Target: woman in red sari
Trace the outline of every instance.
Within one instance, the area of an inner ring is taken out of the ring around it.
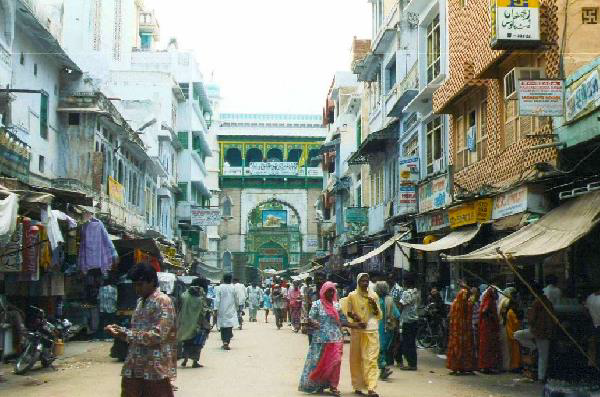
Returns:
[[[497,293],[494,287],[489,287],[485,292],[482,298],[480,309],[480,316],[479,333],[480,337],[479,346],[479,356],[478,365],[480,370],[485,373],[489,373],[497,370],[502,362],[502,358],[500,348],[499,331],[500,327],[497,306]]]
[[[472,313],[473,307],[472,303],[469,299],[469,291],[464,287],[458,294],[451,307],[449,329],[449,341],[447,355],[447,368],[451,370],[451,375],[455,375],[459,373],[469,373],[473,372],[475,368],[473,343],[472,320]]]

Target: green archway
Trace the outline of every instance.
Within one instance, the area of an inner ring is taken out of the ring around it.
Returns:
[[[255,261],[255,267],[262,270],[269,269],[282,270],[288,267],[289,258],[288,251],[279,244],[271,241],[260,246],[256,252]]]

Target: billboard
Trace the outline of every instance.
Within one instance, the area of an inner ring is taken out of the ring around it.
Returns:
[[[283,227],[287,226],[287,210],[262,210],[262,227],[273,228]]]
[[[219,209],[202,208],[198,207],[191,207],[191,224],[195,226],[218,226],[221,221],[221,210]]]
[[[519,116],[560,117],[564,115],[564,82],[561,80],[519,80]]]

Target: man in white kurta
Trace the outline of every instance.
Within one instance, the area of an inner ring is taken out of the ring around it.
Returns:
[[[231,274],[226,274],[222,283],[216,291],[215,302],[215,310],[217,317],[217,325],[220,330],[224,350],[230,350],[229,344],[231,339],[233,336],[233,327],[239,326],[238,317],[238,313],[239,301],[234,286],[231,284],[232,278]]]

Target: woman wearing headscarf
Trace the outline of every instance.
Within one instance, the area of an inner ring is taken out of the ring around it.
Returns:
[[[452,305],[450,310],[449,329],[449,340],[447,352],[447,368],[451,370],[452,375],[460,373],[469,373],[475,370],[472,325],[472,315],[473,305],[469,298],[469,293],[467,289],[463,287],[459,292]]]
[[[505,346],[506,350],[503,357],[504,370],[517,371],[521,368],[521,360],[520,347],[518,342],[514,336],[515,332],[519,331],[520,327],[520,322],[517,315],[516,289],[510,288],[504,291],[508,296],[508,298],[504,300],[501,306],[500,317],[502,326],[501,329],[501,333],[507,342]]]
[[[177,342],[183,344],[183,359],[182,366],[185,367],[189,358],[193,361],[192,367],[195,368],[203,367],[199,363],[200,354],[210,331],[210,313],[206,298],[206,290],[208,286],[207,280],[198,278],[193,281],[191,287],[181,295],[180,302],[180,307],[177,324]]]
[[[400,311],[394,302],[392,297],[389,293],[389,284],[385,281],[378,281],[375,286],[375,291],[379,298],[379,304],[382,309],[383,316],[379,323],[379,329],[380,347],[378,365],[381,372],[380,379],[387,379],[393,372],[389,369],[389,365],[393,365],[393,362],[388,362],[387,358],[392,345],[393,338],[398,327],[400,315]]]
[[[500,328],[499,323],[497,307],[497,293],[495,288],[490,286],[485,292],[482,297],[479,314],[479,349],[478,366],[481,371],[485,373],[489,373],[498,369],[501,364],[502,357],[500,349],[499,332]]]
[[[291,320],[294,332],[300,332],[301,321],[302,301],[303,303],[302,296],[300,286],[300,281],[294,279],[292,287],[289,288],[288,295],[289,308]]]
[[[375,391],[379,374],[378,364],[379,346],[379,321],[384,317],[379,306],[379,299],[376,293],[369,288],[370,279],[368,273],[360,273],[357,278],[357,288],[348,295],[348,317],[355,323],[361,326],[351,330],[350,361],[352,384],[357,394],[362,394],[365,389],[370,396],[379,396]]]
[[[333,395],[340,395],[338,388],[340,376],[341,363],[343,350],[343,341],[342,326],[351,327],[356,327],[356,324],[348,324],[338,302],[335,284],[331,282],[327,282],[322,285],[320,292],[320,299],[312,303],[307,320],[314,331],[298,390],[310,393],[317,393],[329,389]]]
[[[502,294],[498,301],[498,316],[500,321],[499,332],[499,337],[502,360],[500,369],[504,371],[510,370],[511,357],[510,346],[507,329],[507,316],[508,308],[511,303],[515,299],[517,290],[513,287],[508,287],[502,291]]]

